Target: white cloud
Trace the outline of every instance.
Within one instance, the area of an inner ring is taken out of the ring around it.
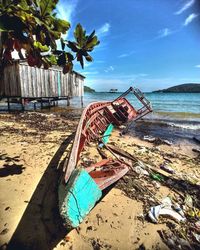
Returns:
[[[65,20],[69,21],[71,24],[73,16],[78,3],[78,0],[60,0],[57,5],[57,6],[56,10],[57,8],[58,17]]]
[[[186,2],[178,11],[173,14],[178,15],[182,14],[185,10],[186,10],[192,6],[195,2],[195,0],[190,0]]]
[[[195,65],[196,68],[200,68],[200,63],[199,65]]]
[[[118,56],[118,58],[123,58],[128,57],[134,53],[135,53],[135,51],[131,51],[128,53],[124,53]]]
[[[92,65],[92,63],[90,62],[86,62],[85,60],[84,64],[84,68],[91,67]]]
[[[63,19],[71,23],[72,25],[73,19],[78,2],[78,0],[60,0],[57,5],[56,9],[57,13],[57,17],[61,19]],[[65,39],[69,38],[69,35],[71,38],[71,33],[69,30],[66,35],[62,35],[63,38]],[[57,43],[58,49],[61,49],[61,47],[60,43]]]
[[[111,25],[108,23],[106,23],[96,31],[97,36],[101,36],[105,35],[109,32]]]
[[[120,58],[128,57],[130,55],[127,53],[125,53],[118,56]]]
[[[165,28],[161,30],[158,32],[158,38],[161,38],[166,37],[172,34],[173,33],[169,28]]]
[[[110,66],[104,70],[106,73],[114,71],[114,67],[112,66]]]
[[[194,13],[190,14],[185,20],[185,21],[183,25],[186,26],[190,23],[196,18],[198,17],[198,15]]]

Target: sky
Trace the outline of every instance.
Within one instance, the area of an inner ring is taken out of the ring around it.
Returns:
[[[120,91],[124,91],[131,86],[139,87],[143,92],[148,92],[184,83],[200,83],[200,0],[113,0],[60,0],[57,9],[58,17],[68,20],[71,24],[71,28],[66,37],[66,39],[72,40],[74,27],[79,23],[85,28],[88,34],[95,30],[98,36],[100,43],[91,54],[94,60],[91,64],[86,61],[84,71],[79,65],[75,65],[75,70],[86,76],[85,85],[93,88],[97,91],[108,91],[112,88],[116,88]]]

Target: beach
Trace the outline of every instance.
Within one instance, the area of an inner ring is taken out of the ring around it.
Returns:
[[[63,226],[59,216],[57,202],[57,187],[62,170],[64,160],[69,153],[81,112],[80,108],[66,111],[42,113],[36,112],[29,112],[14,114],[0,114],[1,146],[0,158],[1,164],[0,175],[1,181],[0,206],[1,222],[0,235],[1,249],[171,249],[163,241],[159,232],[172,232],[176,235],[180,228],[184,230],[187,239],[186,226],[180,224],[169,218],[161,219],[158,224],[154,224],[146,217],[151,206],[158,205],[159,201],[168,196],[182,205],[187,192],[192,197],[194,206],[200,209],[198,198],[199,192],[200,167],[199,154],[191,149],[200,148],[195,142],[184,140],[177,140],[170,146],[162,143],[157,145],[143,140],[131,133],[121,137],[119,129],[114,131],[110,140],[110,144],[115,145],[135,156],[141,161],[162,173],[168,180],[163,182],[155,179],[151,176],[145,176],[131,171],[110,189],[98,203],[77,229],[68,232]],[[160,165],[167,161],[172,166],[176,174],[172,175],[160,170]],[[82,158],[97,160],[100,156],[93,149],[87,148],[91,152],[90,156],[84,152]],[[197,216],[192,220],[187,214],[187,224],[191,224],[199,220]],[[180,183],[177,178],[185,180]]]
[[[0,250],[179,250],[200,250],[200,62],[199,25],[200,1],[195,0],[163,1],[150,0],[130,1],[63,1],[21,1],[1,1],[0,16]]]

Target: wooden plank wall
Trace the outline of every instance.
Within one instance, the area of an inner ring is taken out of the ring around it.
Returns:
[[[9,65],[4,69],[4,73],[3,77],[0,78],[0,96],[21,96],[20,80],[19,69],[19,65],[16,63],[11,64],[13,65]]]
[[[71,96],[83,96],[84,91],[83,88],[84,84],[83,77],[75,72],[74,71],[71,77],[70,85],[71,89]]]
[[[83,87],[84,77],[74,72],[73,73],[64,75],[62,72],[62,68],[57,67],[53,67],[47,70],[41,68],[31,67],[25,62],[15,62],[13,65],[9,66],[5,69],[5,76],[3,80],[0,80],[0,95],[13,96],[35,98],[47,97],[48,98],[52,97],[83,96]]]
[[[83,87],[84,77],[83,77],[75,72],[68,74],[64,75],[61,68],[55,67],[49,68],[51,69],[46,70],[42,68],[29,67],[27,63],[20,63],[21,86],[22,90],[22,96],[25,97],[64,97],[71,96],[69,97],[78,96],[83,96]]]
[[[77,74],[76,76],[75,83],[75,89],[74,87],[75,91],[74,95],[77,96],[83,96],[84,94],[84,82],[81,76]]]

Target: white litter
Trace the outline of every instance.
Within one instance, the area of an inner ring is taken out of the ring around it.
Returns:
[[[149,212],[148,215],[152,222],[157,223],[159,222],[159,216],[161,215],[166,217],[166,216],[171,218],[175,220],[175,221],[182,222],[186,220],[186,219],[184,215],[182,209],[181,211],[181,215],[180,212],[175,211],[172,207],[172,203],[169,197],[165,197],[167,198],[163,199],[161,204],[157,206],[151,207]],[[177,208],[177,205],[176,206]],[[180,207],[179,208],[180,210]]]

